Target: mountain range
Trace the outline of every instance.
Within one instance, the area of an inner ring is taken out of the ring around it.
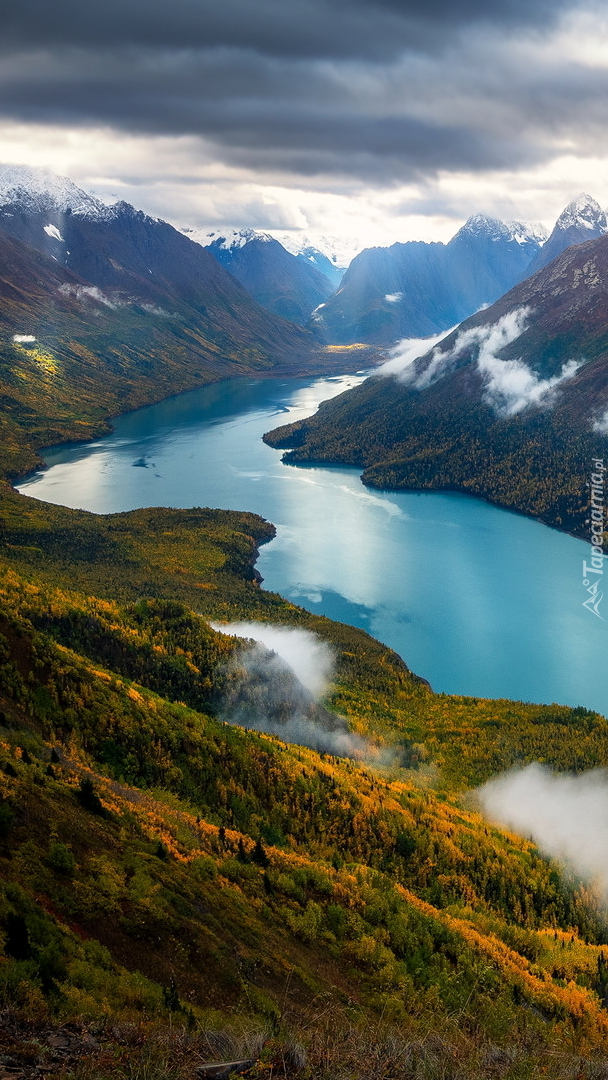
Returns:
[[[358,341],[390,346],[400,339],[430,336],[450,329],[481,308],[492,303],[519,281],[546,265],[567,246],[602,235],[608,227],[603,211],[591,196],[581,195],[563,211],[548,240],[544,229],[515,222],[503,222],[477,214],[470,218],[447,244],[417,242],[397,243],[388,248],[372,248],[362,251],[350,264],[337,291],[314,312],[311,325],[324,341],[346,343]]]
[[[332,257],[309,244],[284,237],[291,251],[270,234],[247,229],[233,230],[224,236],[206,230],[179,230],[120,201],[110,207],[50,171],[3,165],[0,169],[0,228],[78,275],[84,283],[109,292],[119,303],[137,303],[196,322],[198,332],[233,356],[238,349],[242,360],[251,355],[254,364],[288,363],[294,351],[299,360],[315,347],[312,339],[331,345],[361,343],[388,346],[405,337],[420,337],[447,330],[503,294],[519,280],[541,268],[567,246],[603,234],[608,226],[603,211],[590,196],[582,195],[564,210],[548,240],[542,228],[504,221],[473,215],[448,244],[413,242],[365,250],[355,257],[343,276]],[[293,324],[309,329],[309,336],[298,334]],[[259,309],[276,317],[269,319]]]
[[[428,336],[453,326],[482,306],[496,299],[524,275],[527,266],[540,249],[544,234],[517,223],[507,225],[475,214],[458,232],[448,244],[419,242],[397,243],[388,248],[365,249],[351,263],[338,289],[313,316],[312,324],[324,340],[336,343],[362,341],[391,346],[401,338]]]
[[[527,267],[526,275],[527,277],[546,266],[563,251],[571,245],[582,243],[600,236],[608,231],[608,222],[606,214],[592,197],[583,193],[570,203],[566,207],[557,220],[553,229],[546,242]]]
[[[443,489],[467,491],[582,536],[588,536],[590,461],[608,452],[608,234],[564,250],[554,261],[509,291],[490,307],[473,315],[430,350],[396,352],[383,370],[359,386],[322,405],[315,416],[264,436],[271,445],[288,448],[286,459],[293,462],[327,461],[361,465],[365,484],[386,488]]]

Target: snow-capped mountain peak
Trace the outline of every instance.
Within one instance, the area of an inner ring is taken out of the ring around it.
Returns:
[[[45,168],[37,168],[21,165],[0,165],[0,207],[16,205],[28,213],[63,213],[70,211],[74,214],[103,219],[108,215],[108,208],[99,200],[88,194],[66,177],[60,176]]]
[[[586,193],[582,193],[568,205],[556,221],[556,229],[566,230],[570,228],[575,228],[592,231],[597,234],[608,231],[608,221],[604,212],[596,200]]]
[[[247,227],[204,227],[186,227],[180,229],[187,237],[203,246],[233,252],[253,240],[267,242],[277,241],[289,253],[308,262],[326,274],[329,270],[337,279],[361,248],[349,240],[332,237],[305,234],[299,230],[288,231],[274,230],[270,233]]]
[[[478,237],[485,237],[494,241],[514,241],[521,245],[530,243],[541,244],[547,240],[547,233],[542,225],[532,224],[515,221],[503,221],[478,213],[471,216],[466,222],[457,235],[469,234]]]
[[[468,233],[477,236],[486,236],[490,239],[502,239],[506,238],[508,231],[505,223],[497,219],[491,218],[480,213],[476,213],[468,218],[464,225],[459,231],[461,233]]]

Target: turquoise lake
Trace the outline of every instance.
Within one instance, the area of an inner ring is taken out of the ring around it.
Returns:
[[[360,382],[363,374],[315,380],[240,380],[215,384],[117,418],[112,434],[91,444],[54,448],[44,453],[49,467],[16,485],[25,495],[105,514],[145,506],[207,506],[255,511],[277,525],[277,539],[262,548],[258,564],[265,586],[313,611],[360,626],[397,651],[409,666],[441,692],[586,706],[608,715],[607,645],[608,623],[583,606],[582,566],[590,545],[528,519],[493,507],[471,497],[450,493],[383,493],[364,488],[355,469],[286,466],[280,453],[262,444],[261,434],[277,425],[312,414],[320,402]]]

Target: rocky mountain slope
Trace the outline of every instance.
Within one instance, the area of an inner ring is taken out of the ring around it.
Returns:
[[[262,309],[230,274],[207,252],[166,223],[151,218],[123,203],[108,209],[69,182],[45,171],[3,166],[0,170],[0,365],[3,387],[1,465],[14,476],[36,463],[35,448],[65,438],[82,438],[104,429],[107,416],[217,379],[272,371],[289,374],[337,371],[362,364],[362,356],[322,348],[308,332]]]

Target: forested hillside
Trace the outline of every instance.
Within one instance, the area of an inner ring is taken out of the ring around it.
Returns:
[[[141,1061],[143,1031],[149,1060],[172,1076],[187,1075],[193,1064],[221,1054],[250,1056],[275,1073],[368,1076],[370,1068],[411,1068],[410,1076],[432,1076],[456,1060],[463,1076],[539,1074],[549,1061],[560,1075],[590,1076],[608,1035],[603,1004],[608,927],[585,888],[561,876],[530,844],[488,827],[460,793],[513,763],[541,758],[559,768],[608,762],[608,722],[586,711],[437,696],[392,653],[360,631],[317,618],[260,589],[253,575],[254,548],[273,534],[259,517],[224,512],[151,510],[100,518],[7,495],[3,500],[0,757],[3,958],[0,962],[0,1001],[10,1021],[4,1051],[25,1074],[39,1063],[63,1075],[106,1075],[111,1063]],[[370,745],[366,760],[341,759],[224,723],[219,706],[236,640],[209,629],[207,618],[253,618],[306,628],[333,645],[338,661],[327,703]],[[47,1039],[52,1029],[68,1042],[62,1058]]]

